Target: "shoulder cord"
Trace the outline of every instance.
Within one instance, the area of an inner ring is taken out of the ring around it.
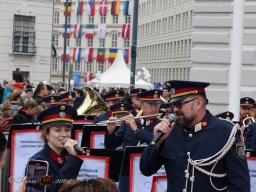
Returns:
[[[212,181],[212,177],[221,178],[226,177],[226,173],[219,174],[213,173],[213,171],[219,160],[223,158],[226,155],[233,145],[235,141],[235,136],[240,127],[237,123],[236,125],[232,124],[234,125],[231,132],[229,137],[226,143],[222,149],[212,156],[204,159],[194,160],[191,159],[190,152],[187,153],[188,157],[188,161],[187,168],[185,171],[185,179],[186,177],[185,189],[183,189],[183,192],[187,192],[187,186],[190,179],[191,185],[191,192],[193,192],[193,186],[195,178],[194,174],[194,170],[196,169],[202,173],[206,174],[206,175],[210,176],[210,182],[212,186],[215,190],[220,191],[224,190],[228,187],[226,185],[225,187],[220,189],[216,187],[215,186]],[[212,165],[213,163],[213,166],[210,172],[202,168],[202,167]],[[191,164],[192,168],[192,173],[190,177],[189,169]]]

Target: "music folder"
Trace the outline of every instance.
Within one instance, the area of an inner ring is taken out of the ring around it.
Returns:
[[[124,150],[122,162],[120,175],[123,176],[129,176],[130,166],[130,156],[131,154],[135,154],[142,153],[146,147],[147,146],[126,146]]]
[[[116,150],[110,149],[92,149],[84,147],[83,146],[85,152],[92,156],[99,156],[110,157],[109,168],[109,172],[108,174],[109,178],[116,182],[120,181],[119,180],[119,177],[121,166],[122,159],[123,155],[123,151]]]

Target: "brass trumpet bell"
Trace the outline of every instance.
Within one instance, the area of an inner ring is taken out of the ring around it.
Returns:
[[[246,115],[247,116],[244,120],[243,118],[243,122],[242,122],[245,127],[246,125],[246,127],[250,124],[255,122],[255,119],[253,117]]]
[[[86,97],[85,98],[81,105],[78,107],[77,112],[78,115],[82,115],[93,116],[101,114],[107,111],[107,107],[104,101],[101,96],[97,92],[92,89],[88,87],[86,87],[85,90]]]

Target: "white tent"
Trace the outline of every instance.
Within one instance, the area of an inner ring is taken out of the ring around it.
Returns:
[[[89,87],[118,87],[129,88],[130,86],[130,71],[125,62],[123,58],[123,54],[122,50],[118,50],[117,55],[113,63],[109,68],[108,70],[101,74],[99,78],[95,78],[88,82]],[[141,79],[137,81],[135,79],[135,88],[139,88],[152,89],[153,85]]]

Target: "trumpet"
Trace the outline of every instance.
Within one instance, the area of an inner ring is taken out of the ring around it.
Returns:
[[[249,116],[246,114],[246,118],[242,121],[244,127],[245,125],[246,127],[250,124],[255,122],[255,119],[253,117]]]
[[[120,118],[118,119],[117,119],[113,121],[105,120],[107,121],[101,121],[98,123],[95,124],[97,125],[102,125],[114,123],[120,122],[124,122],[125,121],[124,118]],[[161,113],[156,113],[158,114],[147,115],[143,116],[139,116],[133,118],[135,119],[140,119],[154,117],[159,117],[163,114]]]

